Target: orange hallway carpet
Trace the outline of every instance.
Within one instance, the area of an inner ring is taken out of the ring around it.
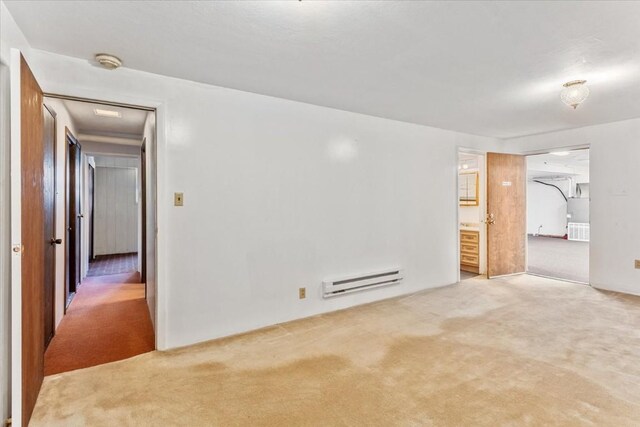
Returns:
[[[45,354],[45,375],[49,375],[93,366],[124,359],[154,350],[155,346],[154,334],[149,312],[145,298],[145,285],[140,282],[139,272],[114,275],[90,277],[86,278],[80,287],[61,322]]]

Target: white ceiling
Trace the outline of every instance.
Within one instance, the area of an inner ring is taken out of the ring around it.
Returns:
[[[95,142],[102,142],[129,145],[141,146],[144,125],[148,112],[143,110],[99,104],[87,102],[71,100],[64,100],[63,105],[65,106],[72,118],[78,134],[77,137],[82,140],[92,140]],[[99,109],[120,112],[121,118],[99,116],[95,114],[95,109]]]
[[[143,2],[7,1],[7,6],[33,47],[89,60],[95,53],[106,52],[120,56],[126,67],[325,106],[487,136],[511,137],[640,117],[640,2],[319,2],[309,1],[261,2],[195,2],[179,1]],[[592,95],[575,111],[559,102],[561,83],[578,78],[587,79]]]
[[[555,155],[550,153],[537,155],[527,156],[527,172],[529,178],[533,179],[574,176],[579,176],[583,177],[583,182],[589,182],[589,149],[576,150],[569,151],[567,155],[561,156]]]

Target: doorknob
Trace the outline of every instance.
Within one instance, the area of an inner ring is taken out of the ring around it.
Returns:
[[[58,245],[62,243],[62,239],[58,239],[52,238],[50,240],[50,244],[53,245]]]
[[[486,222],[487,224],[491,225],[495,223],[495,217],[493,213],[491,213],[487,215]]]

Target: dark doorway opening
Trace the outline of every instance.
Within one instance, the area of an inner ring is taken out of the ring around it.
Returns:
[[[81,229],[83,216],[81,210],[81,147],[79,143],[72,133],[67,128],[66,133],[67,151],[66,174],[67,178],[66,193],[66,260],[65,289],[65,311],[68,307],[76,292],[81,280]]]

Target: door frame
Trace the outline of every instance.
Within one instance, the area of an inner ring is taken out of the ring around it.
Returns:
[[[128,95],[114,95],[113,91],[98,92],[75,87],[72,82],[54,91],[43,90],[44,97],[100,104],[107,106],[112,106],[137,109],[155,113],[155,136],[151,149],[148,141],[146,141],[146,150],[153,153],[146,164],[146,169],[152,171],[150,182],[154,184],[155,194],[147,194],[146,209],[153,208],[156,216],[155,245],[146,249],[154,252],[155,288],[155,310],[152,315],[155,319],[154,325],[155,345],[156,350],[164,350],[168,348],[166,344],[165,309],[166,292],[164,287],[166,282],[166,271],[165,266],[161,261],[165,252],[164,239],[159,230],[164,228],[165,214],[158,208],[163,205],[169,205],[171,201],[159,177],[164,176],[166,144],[165,133],[165,104],[157,101],[144,98],[133,98]],[[106,153],[93,153],[85,150],[83,154],[104,155],[110,155]],[[148,285],[145,281],[145,298]]]
[[[141,213],[140,224],[140,240],[139,244],[140,250],[139,257],[139,261],[141,280],[145,285],[145,297],[146,299],[148,294],[147,285],[147,257],[142,255],[147,253],[147,188],[147,180],[146,176],[147,172],[146,149],[146,138],[143,138],[141,146],[140,165],[139,175],[140,179],[139,188],[140,186],[140,209]]]
[[[158,177],[166,177],[166,159],[167,155],[166,130],[166,106],[164,101],[145,96],[132,96],[130,91],[119,88],[100,88],[98,82],[94,88],[77,85],[73,78],[62,81],[41,82],[44,96],[67,99],[72,99],[96,102],[108,105],[119,105],[130,107],[144,108],[155,112],[155,134],[153,164],[153,176],[156,186],[156,196],[151,198],[156,213],[155,248],[156,272],[156,295],[155,326],[156,350],[167,350],[166,304],[167,294],[166,286],[168,274],[165,263],[158,260],[165,260],[168,249],[163,232],[168,226],[168,211],[158,209],[162,206],[170,206],[171,199],[164,180]],[[20,198],[22,181],[19,173],[12,173],[10,181],[11,194],[10,199],[11,224],[10,228],[11,248],[11,367],[11,396],[22,396],[22,320],[22,295],[21,291],[22,279],[21,269],[22,227],[21,216],[22,206]],[[10,162],[12,171],[21,165],[21,121],[20,73],[14,70],[10,82],[10,108],[12,113],[10,120]],[[13,398],[11,405],[11,411],[15,426],[19,426],[22,412],[22,398]],[[21,51],[12,47],[10,53],[12,66],[20,61]],[[67,94],[62,96],[55,94]]]
[[[549,154],[553,152],[564,151],[591,150],[590,143],[567,146],[550,147],[541,149],[532,150],[521,153],[525,158],[527,162],[529,156],[545,154]],[[591,269],[589,269],[589,282],[587,283],[552,277],[535,274],[528,271],[529,267],[528,262],[528,243],[525,247],[525,274],[542,277],[574,283],[591,286]],[[589,212],[591,215],[591,197],[589,197]],[[589,164],[589,172],[591,177],[591,158]],[[525,238],[528,239],[528,234],[525,228]],[[589,250],[589,263],[590,265],[591,252]],[[527,204],[529,199],[527,193],[526,202]],[[589,247],[591,246],[591,242],[589,240]],[[528,163],[527,164],[527,172],[528,170]]]
[[[76,227],[80,227],[80,242],[76,241],[77,232],[74,228],[74,250],[79,244],[79,260],[75,259],[73,276],[75,283],[71,284],[71,276],[72,272],[70,268],[71,258],[71,234],[69,231],[70,206],[71,202],[70,198],[71,192],[70,182],[71,174],[71,166],[69,157],[71,153],[70,145],[76,145],[79,149],[80,159],[75,163],[80,163],[80,170],[76,171],[81,183],[82,177],[82,150],[78,140],[69,129],[65,126],[65,184],[64,188],[65,194],[64,201],[65,199],[65,237],[68,236],[65,246],[65,250],[64,299],[63,308],[65,315],[71,302],[77,291],[78,286],[82,280],[82,238],[82,227],[80,219],[76,219]],[[82,207],[81,198],[82,193],[80,184],[76,184],[75,189],[79,194],[74,193],[76,200],[80,201],[78,210],[81,211]],[[73,288],[73,292],[69,291]]]
[[[460,263],[461,259],[460,248],[460,216],[459,195],[458,193],[460,184],[459,179],[460,172],[457,168],[459,160],[459,154],[462,153],[482,155],[486,164],[486,158],[487,150],[482,150],[474,149],[462,146],[457,146],[456,149],[455,187],[454,194],[456,225],[455,223],[456,243],[456,264],[455,268],[456,278],[456,283],[460,282],[461,277],[460,270]],[[484,193],[486,199],[486,179],[482,179],[478,184],[484,187]],[[481,219],[481,226],[486,228],[486,223]],[[486,252],[486,229],[485,231],[485,254]]]
[[[87,208],[89,209],[88,230],[88,254],[89,263],[95,258],[94,251],[94,235],[95,217],[94,213],[95,205],[95,166],[89,163],[88,164],[88,178],[90,182],[87,183],[89,200],[90,204]]]
[[[53,131],[53,170],[54,180],[53,184],[54,188],[53,219],[53,238],[57,239],[61,238],[57,234],[57,199],[58,179],[57,175],[58,170],[57,165],[57,115],[54,109],[46,104],[43,96],[43,106],[52,116],[54,120]],[[52,321],[53,329],[51,338],[45,346],[45,352],[48,347],[48,345],[55,335],[56,330],[56,326],[55,322],[57,309],[56,306],[56,289],[57,267],[57,248],[55,249],[53,260],[53,282],[51,299],[52,297]]]

